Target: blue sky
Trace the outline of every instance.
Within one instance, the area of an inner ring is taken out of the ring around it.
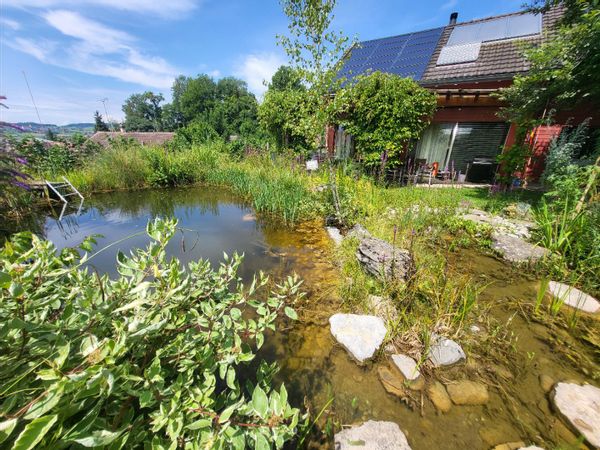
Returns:
[[[0,120],[15,122],[38,120],[23,75],[27,75],[43,123],[91,122],[95,110],[104,111],[100,99],[108,98],[106,105],[111,118],[122,119],[121,104],[130,94],[147,90],[163,93],[169,101],[172,79],[179,74],[192,75],[207,73],[216,78],[232,75],[244,79],[259,99],[264,90],[263,80],[269,78],[279,65],[286,63],[285,53],[276,45],[276,35],[287,32],[287,21],[277,0],[0,0],[0,94],[7,96],[8,110],[0,109]],[[338,0],[334,27],[362,40],[388,36],[445,25],[451,12],[457,10],[461,21],[519,10],[524,0],[419,0]]]

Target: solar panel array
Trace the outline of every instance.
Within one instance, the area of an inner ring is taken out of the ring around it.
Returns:
[[[458,26],[454,28],[448,41],[447,45],[451,46],[485,42],[508,39],[538,34],[541,32],[542,24],[542,14],[525,13],[525,14],[509,16],[472,24]]]
[[[349,56],[340,72],[339,76],[350,79],[358,75],[376,71],[396,74],[403,77],[409,77],[420,81],[434,52],[443,31],[444,27],[434,29],[386,38],[362,42],[356,45],[351,51]]]
[[[479,51],[482,43],[509,39],[540,34],[542,27],[542,14],[525,13],[523,14],[504,17],[471,24],[457,26],[453,29],[446,45],[442,48],[436,65],[446,65],[476,61],[479,55]]]

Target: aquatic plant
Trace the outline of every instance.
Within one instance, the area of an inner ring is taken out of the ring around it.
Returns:
[[[246,290],[235,273],[242,258],[228,255],[217,270],[212,270],[209,261],[197,261],[184,268],[176,259],[167,260],[165,247],[176,231],[176,220],[155,220],[147,225],[147,233],[152,240],[148,247],[117,258],[119,277],[112,279],[82,266],[90,259],[91,239],[82,243],[83,257],[76,248],[57,252],[53,244],[28,233],[16,234],[0,253],[0,443],[22,449],[78,446],[117,448],[252,448],[257,449],[281,448],[297,434],[300,412],[289,404],[286,388],[273,389],[271,381],[277,367],[264,363],[249,365],[264,341],[266,331],[275,328],[275,321],[280,315],[296,316],[285,302],[298,294],[299,280],[291,278],[275,286],[268,298],[259,301],[257,290],[264,290],[268,279],[261,275]]]

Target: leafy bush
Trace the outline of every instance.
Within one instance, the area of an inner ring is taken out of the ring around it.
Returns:
[[[341,105],[340,117],[341,123],[355,139],[357,152],[367,166],[371,167],[381,164],[381,157],[385,153],[390,165],[397,165],[403,152],[410,140],[418,138],[428,125],[436,107],[436,99],[435,95],[412,80],[395,75],[375,72],[370,74],[357,77],[355,83],[339,92],[335,101]]]
[[[129,448],[250,448],[259,449],[280,448],[295,435],[300,412],[289,405],[285,386],[276,391],[270,386],[275,367],[262,362],[250,377],[254,351],[262,346],[266,330],[275,330],[275,321],[282,312],[295,319],[295,312],[284,303],[298,294],[299,282],[292,278],[281,284],[263,301],[252,297],[268,282],[262,274],[246,291],[235,273],[242,259],[236,255],[226,259],[215,272],[208,261],[200,261],[183,268],[176,259],[167,260],[165,247],[176,231],[175,220],[156,220],[148,224],[147,231],[152,240],[147,249],[118,255],[118,279],[101,276],[81,265],[93,257],[70,248],[57,253],[52,243],[26,233],[17,235],[0,251],[0,418],[0,443],[20,449],[80,447]],[[82,249],[91,250],[91,240],[84,241]]]
[[[588,126],[587,121],[571,130],[565,130],[550,143],[546,160],[546,166],[543,175],[543,181],[550,189],[547,195],[558,200],[563,200],[567,198],[574,200],[580,197],[589,174],[589,166],[594,161],[582,156],[581,152],[588,137]]]

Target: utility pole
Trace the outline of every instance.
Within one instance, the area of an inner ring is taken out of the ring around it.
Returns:
[[[104,98],[99,100],[99,102],[103,103],[106,118],[112,131],[114,132],[114,125],[110,119],[110,118],[107,111],[106,103],[108,100],[108,98]]]

